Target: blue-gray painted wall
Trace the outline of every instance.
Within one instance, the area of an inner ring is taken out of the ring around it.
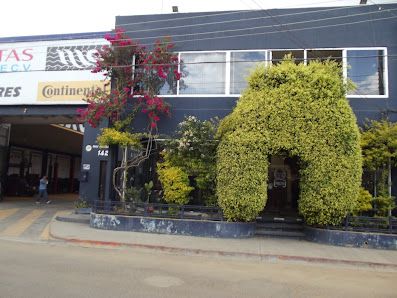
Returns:
[[[175,51],[245,50],[254,49],[293,49],[367,47],[388,47],[389,98],[348,98],[355,113],[359,125],[362,125],[366,118],[378,120],[382,119],[388,115],[391,121],[396,122],[397,114],[390,111],[397,111],[397,74],[397,21],[395,17],[397,5],[381,5],[382,9],[375,5],[360,5],[352,7],[339,7],[272,10],[221,12],[181,13],[158,15],[124,16],[116,17],[116,26],[127,31],[128,36],[142,44],[151,44],[164,35],[172,35],[172,42],[176,43]],[[184,115],[195,115],[202,120],[211,118],[217,115],[221,117],[231,112],[237,97],[175,97],[166,99],[174,105],[172,109],[173,119],[161,119],[160,132],[168,134],[177,129],[176,124],[183,120]],[[145,129],[143,117],[138,117],[135,128]],[[216,34],[204,33],[214,31],[221,32]],[[324,21],[315,21],[320,19],[329,19]],[[200,26],[191,25],[207,24]]]
[[[255,11],[214,12],[198,13],[183,13],[156,15],[124,16],[116,17],[116,26],[127,31],[128,36],[142,44],[151,44],[164,35],[172,35],[172,42],[176,42],[175,51],[194,51],[280,49],[339,48],[354,47],[388,47],[389,98],[348,98],[360,125],[366,118],[379,120],[388,115],[393,122],[397,120],[396,114],[386,110],[397,110],[397,84],[392,83],[397,79],[397,62],[395,57],[397,53],[397,20],[394,16],[397,5],[382,5],[382,11],[376,5],[362,5],[353,7],[341,7]],[[216,116],[222,118],[231,112],[238,97],[234,96],[210,97],[175,97],[166,97],[172,105],[172,118],[161,117],[159,133],[170,135],[177,129],[177,124],[184,119],[184,115],[195,115],[202,121]],[[82,159],[82,164],[90,164],[90,172],[88,182],[81,183],[80,194],[96,200],[98,196],[99,176],[99,160],[110,160],[105,157],[98,157],[97,150],[86,151],[85,146],[94,144],[99,130],[86,128]],[[135,131],[144,132],[147,126],[146,115],[138,113],[134,125]],[[202,32],[222,31],[215,34],[201,34]],[[328,20],[319,22],[315,20],[328,18]],[[280,24],[292,24],[296,25],[281,26]]]

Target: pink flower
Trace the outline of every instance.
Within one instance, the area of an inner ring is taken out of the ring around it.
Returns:
[[[154,128],[157,126],[156,123],[151,123],[151,127]]]
[[[155,121],[159,121],[160,119],[156,114],[154,118]]]

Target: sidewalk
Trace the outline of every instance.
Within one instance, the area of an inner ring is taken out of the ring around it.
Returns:
[[[89,227],[89,214],[74,214],[59,216],[52,221],[50,227],[50,238],[83,245],[115,247],[126,247],[146,249],[181,254],[246,258],[259,260],[286,261],[310,263],[325,263],[339,265],[363,266],[369,268],[381,268],[397,270],[397,251],[360,248],[340,247],[320,244],[299,240],[268,238],[233,239],[205,238],[199,237],[116,231],[102,230]]]

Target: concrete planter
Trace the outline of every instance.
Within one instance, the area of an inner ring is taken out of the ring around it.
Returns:
[[[305,227],[306,240],[319,243],[332,245],[339,246],[354,247],[373,248],[380,249],[397,250],[397,235],[390,234],[368,233],[358,232],[340,231],[321,229],[309,227]]]
[[[99,229],[121,231],[143,232],[150,233],[177,235],[182,235],[217,238],[249,238],[254,236],[256,227],[256,222],[244,223],[197,220],[168,219],[160,218],[140,217],[113,215],[99,214],[91,213],[90,218],[90,227]]]
[[[78,214],[90,214],[92,212],[92,208],[75,208],[75,213]]]

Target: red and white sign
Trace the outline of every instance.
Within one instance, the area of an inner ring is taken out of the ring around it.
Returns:
[[[0,43],[0,105],[17,105],[36,104],[40,105],[55,104],[71,104],[82,103],[82,97],[64,97],[61,99],[48,100],[44,101],[38,98],[40,83],[62,82],[62,84],[66,82],[71,86],[75,84],[78,85],[82,82],[90,82],[90,87],[94,84],[100,86],[104,84],[100,83],[104,75],[96,73],[91,73],[91,71],[96,65],[96,58],[95,53],[101,48],[109,43],[104,39],[80,39],[76,40],[62,40],[35,42]]]

